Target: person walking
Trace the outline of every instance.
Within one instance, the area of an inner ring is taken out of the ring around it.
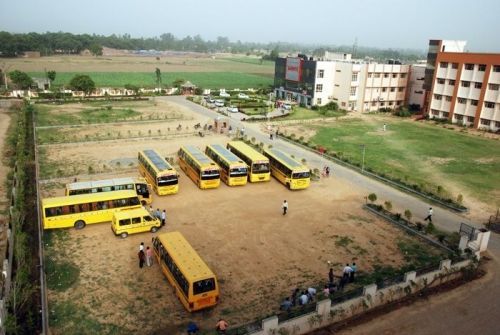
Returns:
[[[139,262],[139,267],[142,268],[143,268],[145,260],[145,254],[143,250],[140,250],[138,254]]]
[[[229,325],[228,324],[224,319],[219,319],[219,320],[216,324],[216,329],[219,335],[220,334],[226,334],[226,331]]]
[[[144,242],[141,242],[139,247],[139,251],[143,251],[144,249]]]
[[[423,220],[425,221],[429,220],[429,223],[432,223],[432,219],[433,211],[432,207],[430,207],[428,212],[428,216]]]
[[[350,265],[352,271],[350,272],[349,281],[350,283],[354,282],[355,276],[356,270],[357,272],[357,267],[355,262],[353,262],[351,266]]]
[[[347,280],[349,279],[350,275],[351,274],[353,270],[349,265],[350,264],[346,264],[346,265],[343,270],[343,278]]]
[[[166,212],[164,208],[163,211],[161,214],[161,226],[164,226],[166,223]]]
[[[283,211],[283,215],[286,215],[287,213],[288,208],[288,204],[286,200],[284,200],[282,207]]]
[[[155,215],[154,215],[157,219],[161,220],[161,213],[158,207],[155,212]]]
[[[146,264],[148,267],[152,266],[153,260],[152,255],[152,251],[148,245],[146,248],[146,253],[145,251],[146,257]]]
[[[334,281],[334,277],[333,268],[330,268],[328,275],[329,279],[329,283],[331,283],[331,285]]]
[[[192,321],[190,321],[188,325],[187,330],[188,335],[192,335],[197,334],[197,333],[199,330],[198,326]]]
[[[386,124],[384,124],[383,126],[383,130],[385,133],[386,129]]]

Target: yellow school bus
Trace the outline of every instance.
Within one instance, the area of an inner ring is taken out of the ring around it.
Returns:
[[[143,205],[152,203],[152,197],[148,188],[148,184],[144,178],[124,177],[126,178],[118,178],[93,181],[87,181],[70,183],[66,185],[66,196],[70,196],[82,194],[105,192],[123,190],[135,190]]]
[[[219,289],[216,276],[213,273],[180,232],[167,232],[152,238],[153,249],[161,269],[163,273],[174,288],[177,296],[186,309],[191,312],[216,305],[219,301]]]
[[[147,149],[138,152],[139,170],[140,172],[152,186],[155,192],[159,195],[166,195],[178,193],[178,172],[163,158],[156,151],[151,149]]]
[[[285,185],[291,190],[304,189],[310,186],[310,169],[306,166],[298,162],[278,149],[265,149],[263,152],[265,156],[269,158],[271,169],[271,174],[279,181]]]
[[[218,164],[221,169],[221,179],[229,186],[245,185],[247,183],[248,173],[248,166],[238,157],[229,151],[223,146],[218,144],[217,144],[208,145],[205,152],[208,156]]]
[[[42,199],[41,208],[42,206],[42,217],[44,229],[76,227],[76,229],[83,229],[87,224],[91,224],[111,221],[113,216],[114,212],[127,209],[141,208],[141,203],[135,191],[128,190],[126,191],[117,191],[107,192],[48,198]]]
[[[232,141],[227,144],[227,149],[233,153],[245,162],[249,166],[249,170],[248,179],[251,182],[270,181],[270,170],[269,159],[245,143],[241,141]]]
[[[181,168],[201,189],[216,188],[220,186],[220,170],[218,166],[198,148],[191,145],[182,146],[178,152],[179,160],[179,164]]]

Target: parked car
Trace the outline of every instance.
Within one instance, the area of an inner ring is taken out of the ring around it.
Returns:
[[[231,96],[229,93],[225,92],[220,92],[219,96],[222,97],[227,98]]]
[[[248,95],[243,93],[239,93],[238,96],[239,99],[249,99],[249,96]]]
[[[215,106],[218,107],[223,107],[224,105],[224,101],[222,100],[215,100]]]
[[[284,104],[283,103],[282,108],[286,110],[291,110],[292,108],[293,107],[289,104]]]
[[[235,113],[239,112],[238,108],[234,106],[231,106],[227,107],[227,112],[234,113]]]

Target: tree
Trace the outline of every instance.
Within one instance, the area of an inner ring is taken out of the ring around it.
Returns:
[[[372,193],[368,195],[368,198],[372,204],[374,202],[377,200],[377,197],[375,193]]]
[[[47,72],[47,78],[49,79],[50,83],[51,84],[52,84],[56,77],[56,71],[52,70],[51,70]]]
[[[12,82],[16,88],[21,89],[29,89],[33,83],[33,81],[31,77],[24,72],[18,70],[14,70],[9,73],[9,77]]]
[[[97,57],[98,56],[102,56],[103,54],[103,47],[100,45],[95,43],[89,46],[89,50],[91,53],[93,55]]]
[[[71,80],[69,84],[69,85],[73,90],[82,91],[87,95],[92,92],[95,88],[95,84],[93,80],[87,75],[75,75]]]
[[[181,85],[185,83],[185,80],[180,78],[178,78],[174,80],[172,84],[175,87],[180,88]]]
[[[156,77],[156,81],[159,89],[161,86],[162,80],[161,76],[161,72],[159,68],[156,68],[155,73]]]
[[[386,210],[390,212],[392,209],[392,202],[390,201],[385,201],[384,205],[386,209]]]
[[[125,87],[125,89],[134,91],[134,94],[136,95],[140,94],[139,93],[140,88],[138,86],[130,84],[127,84],[123,87]]]
[[[408,221],[410,221],[412,217],[412,212],[408,209],[406,209],[404,213],[404,215]]]

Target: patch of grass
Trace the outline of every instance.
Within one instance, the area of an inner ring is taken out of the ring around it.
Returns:
[[[208,88],[224,88],[228,89],[239,88],[243,89],[250,88],[268,87],[273,84],[273,78],[267,75],[261,74],[254,74],[238,72],[170,72],[166,73],[162,73],[162,82],[166,84],[170,84],[177,79],[182,79],[190,81],[199,87]],[[96,84],[97,87],[115,87],[120,88],[127,84],[143,87],[156,87],[156,77],[154,71],[149,72],[71,72],[58,72],[52,87],[57,88],[68,85],[71,79],[77,74],[82,74],[89,75]],[[35,77],[45,77],[44,73],[40,72],[28,72],[29,75]]]
[[[47,275],[47,287],[52,290],[59,291],[65,291],[73,286],[77,282],[79,278],[80,272],[79,268],[73,263],[69,261],[63,260],[56,260],[51,257],[46,257],[45,262],[45,267]]]
[[[361,145],[366,145],[365,158],[365,169],[403,181],[411,185],[419,185],[425,190],[436,193],[438,185],[443,185],[442,194],[456,199],[456,195],[449,194],[446,190],[446,179],[458,184],[478,198],[493,205],[500,206],[500,197],[493,195],[498,187],[492,180],[500,180],[500,143],[494,140],[472,136],[455,132],[450,132],[437,126],[409,121],[402,121],[391,119],[386,132],[381,131],[383,124],[388,123],[387,119],[380,119],[374,118],[373,120],[345,119],[325,127],[319,127],[315,126],[316,132],[311,141],[361,166],[362,156]]]
[[[433,248],[429,248],[429,246],[415,241],[409,240],[399,240],[397,244],[405,260],[411,267],[416,268],[427,266],[431,264],[435,264],[439,262],[443,258],[443,254],[439,252]]]
[[[335,245],[339,247],[347,247],[350,243],[354,242],[352,241],[354,240],[347,236],[341,236],[336,238],[338,239],[335,241]]]
[[[305,108],[296,106],[297,107],[293,107],[293,111],[288,116],[278,119],[281,120],[302,120],[319,118],[340,117],[345,115],[346,113],[345,111],[341,111],[331,112],[327,115],[323,115],[317,111],[310,109]]]
[[[113,108],[109,109],[105,107],[97,108],[83,108],[82,111],[75,113],[55,113],[50,109],[37,105],[37,110],[36,114],[37,126],[69,125],[72,124],[105,123],[120,121],[130,118],[139,117],[141,113],[129,108]]]

